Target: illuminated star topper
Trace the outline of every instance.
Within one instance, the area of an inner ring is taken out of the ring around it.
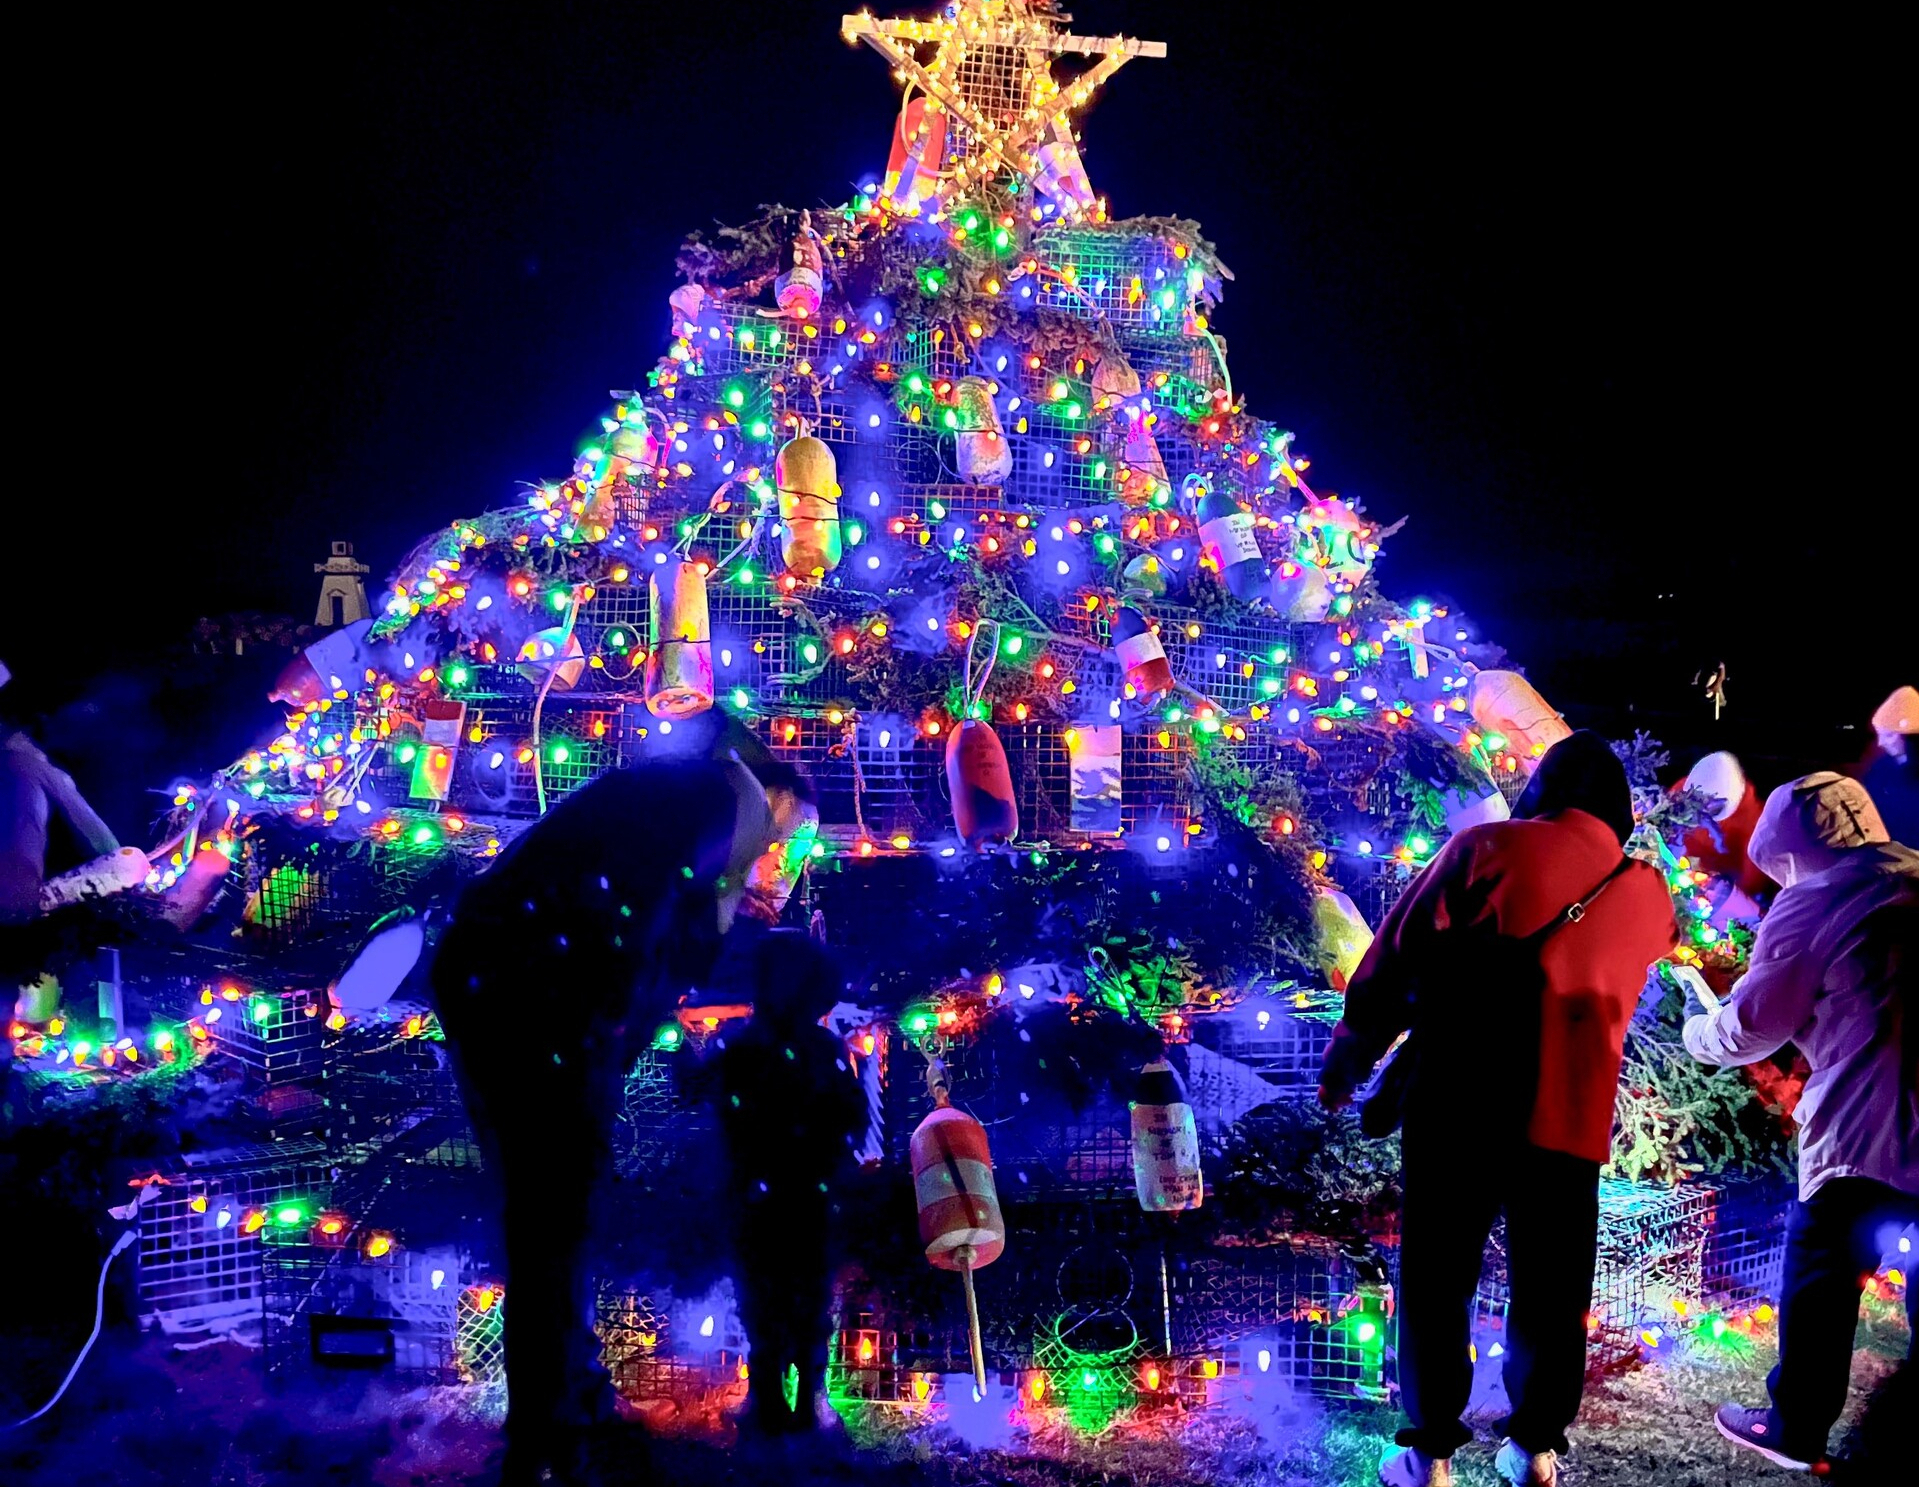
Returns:
[[[1088,101],[1097,87],[1134,56],[1165,57],[1165,44],[1116,37],[1084,37],[1059,29],[1069,19],[1046,0],[955,0],[934,20],[876,19],[866,12],[842,18],[842,34],[850,41],[863,40],[887,57],[906,90],[882,194],[896,212],[937,216],[950,199],[985,180],[1003,176],[1022,176],[1063,215],[1076,216],[1096,206],[1075,142],[1068,114]],[[1091,68],[1063,83],[1053,77],[1051,59],[1065,54],[1099,58]],[[921,52],[934,47],[931,61],[921,62]]]

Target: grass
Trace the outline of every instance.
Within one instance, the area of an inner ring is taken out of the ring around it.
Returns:
[[[377,1376],[345,1375],[315,1386],[276,1392],[262,1381],[258,1357],[230,1344],[182,1354],[156,1339],[110,1330],[55,1413],[35,1428],[0,1438],[0,1479],[13,1487],[447,1487],[495,1482],[499,1431],[491,1413],[460,1391],[394,1391]],[[910,1419],[898,1412],[871,1411],[848,1420],[847,1440],[800,1458],[775,1458],[687,1441],[663,1445],[650,1477],[635,1475],[642,1444],[629,1432],[608,1450],[604,1484],[647,1481],[686,1487],[1179,1487],[1369,1487],[1398,1420],[1385,1406],[1335,1406],[1276,1398],[1255,1411],[1208,1410],[1158,1424],[1142,1422],[1092,1437],[1041,1424],[988,1451],[963,1448],[930,1411]],[[1746,1348],[1693,1348],[1591,1385],[1564,1472],[1566,1487],[1745,1487],[1793,1478],[1722,1442],[1711,1426],[1712,1409],[1725,1398],[1759,1403],[1774,1352],[1763,1335]],[[1861,1328],[1845,1432],[1835,1435],[1852,1454],[1832,1480],[1849,1486],[1907,1479],[1888,1470],[1883,1435],[1913,1418],[1909,1372],[1893,1373],[1906,1341],[1902,1320],[1876,1307]],[[1499,1487],[1490,1467],[1495,1440],[1485,1430],[1454,1462],[1459,1487]],[[1881,1399],[1861,1422],[1875,1388]]]

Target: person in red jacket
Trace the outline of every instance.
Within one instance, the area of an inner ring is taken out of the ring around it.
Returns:
[[[1607,1158],[1625,1033],[1652,964],[1678,940],[1672,904],[1659,871],[1622,855],[1634,823],[1626,774],[1604,739],[1582,730],[1547,752],[1510,821],[1474,826],[1454,837],[1394,905],[1346,991],[1344,1014],[1325,1059],[1320,1099],[1331,1109],[1344,1105],[1401,1033],[1413,1033],[1401,1056],[1413,1058],[1404,1088],[1403,1189],[1398,1365],[1407,1426],[1379,1478],[1390,1487],[1447,1487],[1451,1455],[1473,1435],[1460,1419],[1470,1394],[1469,1316],[1486,1243],[1499,1211],[1506,1213],[1511,1292],[1504,1380],[1513,1408],[1495,1468],[1514,1484],[1551,1484],[1583,1391],[1586,1326],[1596,1256],[1599,1170]]]

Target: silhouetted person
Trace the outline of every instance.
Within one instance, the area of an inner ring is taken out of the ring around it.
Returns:
[[[1546,753],[1509,821],[1477,825],[1455,835],[1393,906],[1350,984],[1322,1077],[1322,1103],[1341,1106],[1402,1031],[1410,1030],[1411,1070],[1404,1097],[1402,1237],[1398,1359],[1402,1401],[1409,1423],[1379,1478],[1390,1487],[1443,1487],[1451,1482],[1450,1457],[1473,1433],[1460,1421],[1470,1394],[1469,1316],[1490,1230],[1502,1207],[1506,1215],[1511,1292],[1504,1380],[1514,1408],[1494,1468],[1513,1484],[1552,1484],[1583,1394],[1586,1331],[1597,1249],[1599,1170],[1607,1158],[1626,1028],[1643,989],[1648,965],[1669,951],[1678,937],[1672,903],[1659,871],[1622,855],[1635,821],[1625,771],[1603,738],[1581,730]]]
[[[590,1324],[593,1301],[586,1253],[611,1162],[611,1134],[620,1105],[622,1078],[693,983],[709,970],[741,894],[746,870],[770,840],[765,798],[748,770],[736,763],[689,762],[616,770],[577,791],[532,825],[461,895],[432,970],[440,1013],[482,1147],[503,1182],[506,1274],[504,1314],[508,1403],[505,1487],[537,1482],[549,1464],[563,1483],[578,1469],[587,1425],[612,1415],[612,1397]]]
[[[1771,1409],[1721,1405],[1714,1418],[1721,1434],[1781,1465],[1806,1470],[1825,1456],[1830,1428],[1844,1408],[1862,1288],[1904,1226],[1919,1225],[1919,1033],[1913,1023],[1919,968],[1919,853],[1889,838],[1873,800],[1857,782],[1826,771],[1782,785],[1769,796],[1750,842],[1751,860],[1782,886],[1753,943],[1747,969],[1724,1004],[1688,1018],[1684,1031],[1687,1049],[1709,1065],[1746,1065],[1768,1057],[1792,1041],[1812,1070],[1795,1114],[1799,1124],[1799,1195],[1789,1212],[1780,1305],[1779,1362],[1769,1378]],[[1908,1317],[1914,1317],[1914,1289],[1907,1287]]]
[[[748,1425],[762,1436],[781,1436],[811,1431],[826,1364],[833,1263],[829,1232],[835,1187],[852,1168],[851,1145],[868,1124],[867,1101],[840,1039],[818,1024],[841,996],[843,984],[828,953],[797,930],[763,932],[746,951],[755,1012],[747,1026],[727,1036],[714,1070],[714,1101],[727,1149],[742,1315],[750,1346]]]
[[[1909,685],[1896,689],[1875,712],[1872,719],[1875,735],[1875,752],[1863,776],[1863,782],[1879,813],[1891,840],[1911,846],[1919,843],[1919,758],[1914,757],[1914,739],[1919,736],[1919,690]]]

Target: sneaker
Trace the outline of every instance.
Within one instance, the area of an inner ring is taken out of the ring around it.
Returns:
[[[1383,1487],[1452,1487],[1453,1481],[1449,1459],[1431,1457],[1415,1448],[1408,1447],[1383,1462],[1378,1471],[1378,1478]]]
[[[1771,1410],[1743,1407],[1728,1403],[1720,1406],[1715,1413],[1715,1425],[1722,1436],[1737,1445],[1753,1451],[1780,1467],[1797,1471],[1820,1471],[1823,1465],[1821,1461],[1796,1458],[1779,1449],[1779,1434]]]
[[[1499,1476],[1516,1487],[1557,1487],[1557,1452],[1528,1453],[1508,1437],[1503,1443],[1495,1457],[1494,1467]]]

